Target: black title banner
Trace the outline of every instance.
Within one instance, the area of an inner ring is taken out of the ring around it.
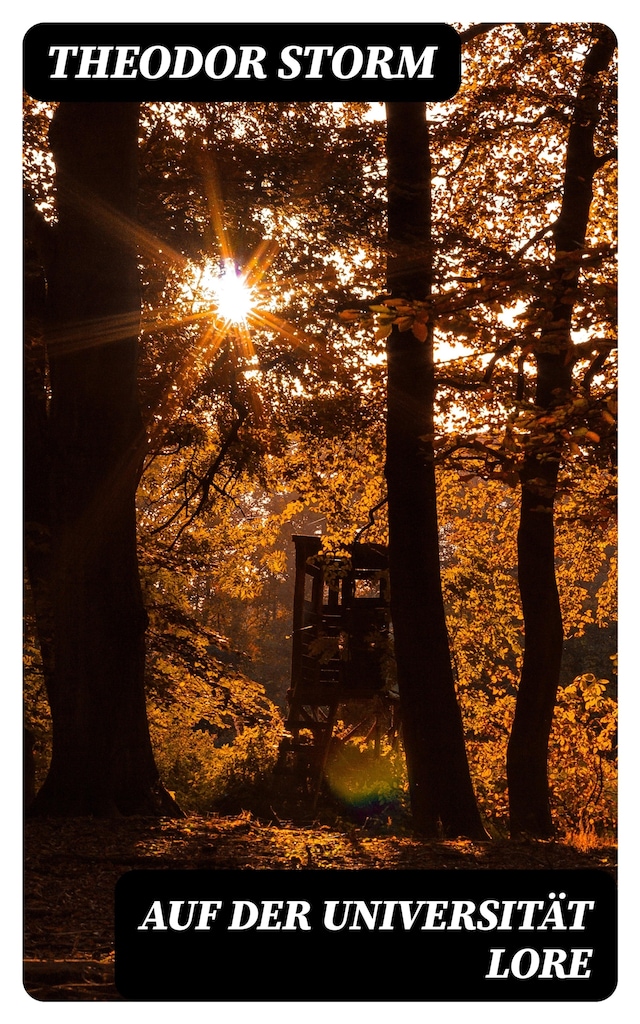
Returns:
[[[596,871],[342,871],[190,871],[131,871],[119,879],[116,889],[115,925],[116,984],[124,999],[140,1000],[453,1001],[591,1001],[607,998],[616,985],[616,887],[612,876]]]
[[[24,90],[35,99],[51,101],[362,101],[441,101],[451,98],[459,89],[461,77],[461,51],[458,33],[447,24],[219,24],[173,24],[43,23],[30,28],[24,39]]]

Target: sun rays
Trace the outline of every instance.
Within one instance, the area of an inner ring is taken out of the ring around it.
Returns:
[[[100,223],[105,233],[138,250],[142,278],[152,279],[158,272],[163,276],[165,301],[145,303],[145,285],[142,290],[142,309],[88,321],[81,319],[49,333],[48,344],[57,352],[70,353],[120,342],[140,334],[142,348],[154,345],[155,338],[175,336],[171,359],[172,373],[164,388],[157,390],[146,422],[149,445],[154,446],[221,353],[237,377],[241,378],[256,425],[265,426],[261,396],[262,370],[259,352],[265,344],[300,353],[302,375],[306,374],[302,363],[312,364],[326,371],[334,365],[324,335],[308,333],[282,312],[291,294],[332,283],[336,273],[327,262],[320,262],[316,273],[308,270],[285,277],[272,269],[282,246],[288,246],[287,232],[279,241],[265,236],[243,263],[233,246],[220,189],[208,154],[200,154],[201,181],[204,189],[209,233],[214,239],[209,253],[198,260],[181,252],[179,247],[85,193],[75,193],[74,201],[91,219]],[[289,233],[295,231],[296,225],[288,224]]]
[[[310,335],[275,311],[286,295],[299,288],[302,283],[298,276],[285,279],[269,274],[280,247],[273,238],[263,238],[243,266],[233,250],[226,224],[224,207],[213,171],[209,168],[202,175],[206,187],[210,226],[216,238],[216,254],[197,262],[180,263],[177,268],[180,283],[175,301],[148,325],[150,332],[192,326],[201,328],[196,342],[189,347],[173,380],[171,390],[164,395],[154,413],[152,433],[160,431],[184,396],[206,370],[224,347],[236,374],[242,377],[255,423],[259,427],[265,426],[260,384],[261,366],[254,339],[268,337],[270,345],[298,351],[312,362],[326,368],[332,361],[323,337]],[[314,279],[316,284],[322,281],[326,269],[323,265]]]

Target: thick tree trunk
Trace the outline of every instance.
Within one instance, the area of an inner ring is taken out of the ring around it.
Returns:
[[[563,626],[555,572],[554,508],[560,459],[558,444],[538,445],[533,437],[521,474],[521,513],[518,537],[518,574],[525,628],[525,648],[515,715],[508,747],[507,763],[511,834],[543,838],[553,835],[547,768],[549,740],[562,659]],[[587,56],[568,137],[562,209],[554,231],[555,257],[549,296],[550,325],[541,331],[536,353],[537,373],[535,406],[550,413],[566,401],[572,385],[571,324],[577,293],[580,254],[586,235],[597,161],[594,151],[594,134],[599,119],[600,73],[606,69],[612,57],[616,40],[607,28],[601,27]]]
[[[473,793],[465,750],[462,722],[455,692],[441,587],[433,446],[434,367],[432,334],[422,343],[410,331],[399,332],[395,327],[388,341],[388,396],[386,476],[388,485],[389,553],[392,615],[404,741],[414,826],[424,834],[486,838]],[[424,103],[389,103],[387,107],[388,206],[389,257],[387,286],[394,296],[424,301],[431,290],[431,193],[428,127]]]
[[[51,142],[56,168],[58,222],[55,255],[48,269],[50,400],[51,591],[55,665],[47,686],[53,725],[53,753],[49,773],[30,810],[33,814],[96,815],[180,813],[159,782],[149,738],[143,685],[145,617],[137,564],[135,497],[144,437],[136,394],[136,361],[140,311],[135,233],[136,177],[138,108],[136,104],[62,104],[58,108],[51,127]]]
[[[50,597],[50,462],[47,399],[48,385],[45,334],[47,290],[42,258],[36,235],[36,221],[40,222],[46,234],[53,234],[40,220],[37,212],[28,203],[25,209],[24,317],[23,416],[23,446],[24,476],[23,499],[25,564],[36,631],[39,643],[45,683],[48,687],[52,677],[54,660],[52,611]]]

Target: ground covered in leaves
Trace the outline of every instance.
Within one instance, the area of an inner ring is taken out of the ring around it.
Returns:
[[[113,897],[116,880],[131,869],[372,869],[558,869],[597,868],[615,872],[614,848],[609,846],[581,852],[574,847],[556,842],[519,843],[508,841],[475,842],[426,840],[392,832],[388,826],[339,824],[327,825],[264,824],[246,814],[233,817],[189,817],[178,820],[137,818],[113,820],[76,819],[27,821],[25,833],[25,988],[38,1000],[119,1000],[113,981],[114,959]]]

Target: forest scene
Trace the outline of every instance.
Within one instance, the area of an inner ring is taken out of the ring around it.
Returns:
[[[458,25],[463,55],[462,88],[450,102],[45,103],[24,97],[25,345],[24,370],[24,750],[26,988],[39,999],[114,999],[112,886],[131,867],[360,868],[615,867],[617,814],[616,509],[617,183],[616,40],[605,25]]]

